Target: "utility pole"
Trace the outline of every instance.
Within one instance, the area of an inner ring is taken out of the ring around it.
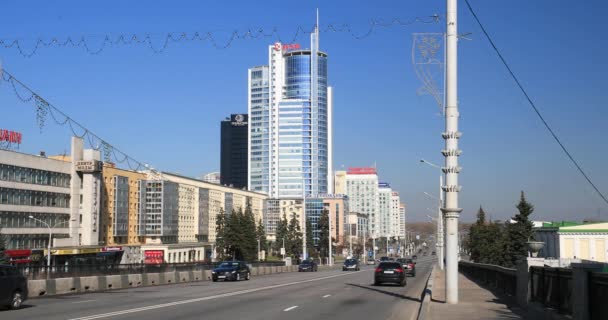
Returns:
[[[442,169],[446,176],[446,183],[443,187],[445,194],[445,203],[442,211],[446,220],[446,265],[446,299],[448,304],[458,304],[458,227],[459,213],[463,210],[458,205],[458,194],[461,188],[458,184],[458,174],[461,169],[458,165],[458,161],[461,151],[458,147],[458,141],[461,135],[458,129],[459,114],[458,110],[457,79],[457,46],[458,42],[457,19],[457,0],[446,0],[446,10],[447,14],[446,25],[446,91],[445,122],[446,130],[441,134],[445,142],[445,149],[441,151],[445,158],[445,165]]]
[[[331,214],[328,209],[328,225],[329,223],[328,229],[329,233],[328,238],[328,265],[331,266],[333,265],[332,260],[332,227],[331,229],[332,223]]]
[[[441,209],[443,206],[443,192],[442,188],[443,184],[443,177],[444,176],[440,175],[439,182],[439,196],[438,219],[438,237],[437,242],[439,262],[439,266],[441,270],[444,270],[444,259],[445,255],[444,250],[444,222],[443,215]]]

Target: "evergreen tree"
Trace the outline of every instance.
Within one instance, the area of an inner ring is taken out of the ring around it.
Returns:
[[[4,234],[2,234],[2,231],[0,227],[0,264],[8,264],[9,262],[9,258],[6,256],[5,251],[8,245],[7,240]]]
[[[264,226],[262,220],[260,219],[256,229],[256,237],[259,239],[260,243],[260,250],[265,250],[267,255],[268,255],[268,248],[269,248],[267,240]]]
[[[504,265],[507,267],[511,267],[515,266],[519,258],[527,256],[527,243],[532,235],[533,234],[532,229],[533,225],[529,218],[534,210],[534,206],[525,200],[525,195],[523,191],[521,191],[520,201],[516,207],[519,212],[513,219],[516,223],[507,223],[504,247]]]
[[[283,240],[285,240],[285,247],[287,247],[288,241],[287,237],[288,231],[288,224],[287,219],[285,214],[283,214],[283,218],[278,221],[276,232],[275,251],[279,253],[280,253],[280,250],[283,246]]]
[[[243,256],[242,245],[245,239],[242,230],[242,210],[237,211],[233,210],[230,216],[229,216],[226,230],[227,238],[226,242],[228,249],[231,258],[237,260],[242,260]]]
[[[319,230],[319,250],[322,257],[328,257],[329,251],[329,239],[330,235],[329,216],[328,210],[324,209],[322,213],[319,222],[318,226]]]
[[[225,254],[224,253],[225,249],[227,249],[226,242],[227,238],[226,229],[227,224],[226,217],[222,208],[220,208],[220,213],[216,217],[216,251],[220,259],[223,260]]]
[[[306,219],[306,243],[308,255],[311,257],[318,257],[318,252],[315,247],[314,245],[313,230],[312,224],[309,219]]]
[[[470,257],[471,260],[477,262],[481,262],[481,254],[482,240],[485,226],[486,222],[485,213],[481,205],[477,214],[477,221],[471,227],[469,233]]]
[[[298,219],[296,217],[294,213],[289,221],[288,230],[288,234],[287,238],[289,239],[289,253],[294,259],[298,259],[302,252],[302,234]]]
[[[242,230],[244,238],[243,249],[243,260],[248,261],[258,261],[257,241],[258,241],[255,218],[252,212],[250,205],[247,205],[241,222],[242,226]]]

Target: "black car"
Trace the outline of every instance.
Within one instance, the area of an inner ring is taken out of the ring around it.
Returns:
[[[298,272],[315,272],[318,270],[318,266],[317,265],[314,261],[310,260],[304,260],[298,267]]]
[[[417,255],[413,255],[412,258],[413,260],[417,260],[418,256]]]
[[[385,262],[394,261],[394,259],[386,256],[382,256],[384,257],[381,257],[379,261],[381,262]]]
[[[227,261],[221,263],[217,268],[213,269],[212,274],[212,281],[215,282],[219,280],[230,280],[234,281],[245,280],[249,280],[251,276],[250,270],[246,263],[241,261]]]
[[[374,285],[379,285],[383,283],[393,283],[402,286],[406,286],[406,278],[405,271],[400,263],[396,262],[381,262],[375,270],[374,275]]]
[[[400,263],[404,269],[406,273],[406,274],[411,275],[415,277],[416,273],[416,269],[415,267],[416,263],[411,259],[407,258],[401,258],[396,261]]]
[[[342,270],[345,271],[352,270],[357,271],[361,270],[359,268],[359,264],[357,259],[346,259],[343,265],[343,266]]]
[[[0,305],[4,305],[12,309],[19,309],[24,301],[28,298],[28,286],[27,279],[21,274],[17,268],[7,265],[0,265]]]

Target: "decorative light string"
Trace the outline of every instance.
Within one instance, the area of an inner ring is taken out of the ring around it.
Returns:
[[[78,38],[68,37],[62,40],[58,37],[52,37],[48,40],[38,38],[32,48],[28,50],[25,41],[20,39],[0,39],[0,47],[7,49],[17,49],[22,57],[29,58],[36,54],[40,48],[64,47],[83,48],[87,54],[98,55],[107,48],[113,46],[146,45],[156,54],[164,52],[171,43],[186,42],[210,42],[215,49],[227,49],[237,40],[273,38],[284,43],[277,27],[273,27],[268,30],[263,28],[249,29],[245,32],[233,31],[225,42],[217,41],[219,32],[169,32],[158,37],[160,45],[155,45],[153,40],[154,36],[150,34],[139,35],[135,34],[121,34],[114,36],[107,34],[102,36],[103,40],[94,44],[90,37],[82,36]],[[396,18],[386,21],[382,19],[371,20],[367,30],[358,34],[350,24],[328,24],[320,31],[326,33],[349,33],[354,39],[361,40],[368,37],[378,28],[387,28],[395,26],[408,26],[416,23],[427,24],[438,24],[442,18],[437,14],[426,17],[418,17],[407,20]],[[290,40],[285,43],[294,43],[302,34],[309,34],[314,31],[314,27],[309,30],[299,25]]]

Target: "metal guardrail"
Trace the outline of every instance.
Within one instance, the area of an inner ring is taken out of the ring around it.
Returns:
[[[495,265],[475,263],[460,261],[459,264],[459,268],[461,272],[470,277],[501,291],[505,294],[515,296],[517,288],[517,270],[515,269],[507,268]]]
[[[544,267],[530,267],[530,296],[531,300],[541,303],[546,307],[552,308],[563,314],[572,314],[572,296],[573,292],[572,269]]]
[[[210,270],[218,266],[222,262],[197,262],[195,263],[175,263],[153,264],[82,264],[54,266],[49,267],[38,265],[16,265],[20,272],[30,280],[36,280],[60,278],[111,275],[134,274],[156,273],[169,272]],[[286,263],[282,262],[260,262],[246,263],[251,267],[259,267],[284,266]]]
[[[589,277],[589,305],[590,319],[608,319],[608,273],[592,272]]]

